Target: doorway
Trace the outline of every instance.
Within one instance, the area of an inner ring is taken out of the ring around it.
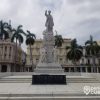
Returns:
[[[1,72],[7,72],[7,65],[2,65],[1,70]]]

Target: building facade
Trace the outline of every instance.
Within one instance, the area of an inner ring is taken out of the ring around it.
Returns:
[[[56,49],[57,53],[57,60],[61,65],[68,64],[70,65],[71,63],[72,62],[67,59],[66,61],[66,55],[67,51],[66,50],[66,46],[70,46],[71,42],[71,39],[64,39],[64,41],[62,45],[63,46]],[[35,68],[37,64],[38,64],[40,56],[40,48],[42,48],[43,44],[43,43],[42,39],[38,39],[34,42],[36,43],[31,47],[32,51],[32,54],[34,66]],[[28,45],[27,50],[27,56],[26,60],[27,58],[26,62],[27,60],[26,66],[29,67],[31,66],[30,57],[30,48]]]
[[[22,56],[24,52],[23,51],[19,45],[17,45],[17,50],[16,47],[16,43],[13,42],[13,44],[9,39],[7,40],[0,40],[0,72],[18,72],[23,71],[23,65],[22,67],[23,61],[23,59],[26,59],[22,57],[24,56]]]
[[[66,46],[70,46],[71,42],[71,39],[64,39],[64,41],[62,45],[62,47],[57,48],[57,60],[62,66],[65,70],[67,72],[100,72],[100,54],[98,54],[95,58],[95,66],[93,66],[93,60],[91,56],[86,56],[86,53],[85,48],[84,46],[83,52],[83,56],[78,62],[77,61],[75,66],[72,62],[73,61],[71,61],[68,59],[66,57],[68,51],[66,50]],[[32,47],[32,52],[34,67],[35,68],[39,61],[40,55],[40,47],[41,49],[43,42],[42,44],[42,39],[37,39],[39,40],[36,40],[34,45]],[[31,69],[30,66],[31,66],[30,57],[30,49],[28,45],[27,50],[27,56],[26,65],[27,69]]]

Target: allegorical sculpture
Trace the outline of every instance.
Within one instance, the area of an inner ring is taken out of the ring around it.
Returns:
[[[45,12],[46,19],[47,17],[45,25],[47,30],[48,31],[52,31],[53,29],[54,24],[52,14],[51,16],[51,11],[49,10],[47,15],[47,9]]]
[[[43,63],[46,62],[46,53],[45,48],[41,48],[40,51],[40,58],[39,63]]]

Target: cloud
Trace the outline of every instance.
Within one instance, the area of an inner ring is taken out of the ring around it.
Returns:
[[[53,17],[55,26],[54,25],[54,30],[57,30],[58,34],[60,34],[65,38],[77,38],[77,39],[80,44],[84,44],[84,42],[88,39],[90,34],[93,35],[95,40],[99,40],[100,36],[98,35],[100,31],[100,0],[0,0],[0,19],[7,21],[10,19],[12,20],[12,26],[15,27],[16,27],[21,24],[23,25],[23,28],[26,32],[26,30],[30,30],[31,32],[36,34],[37,38],[42,38],[42,33],[45,28],[45,22],[46,18],[44,14],[45,10],[49,10],[49,8],[52,12]],[[24,43],[23,48],[26,48],[25,44]]]
[[[61,0],[59,0],[59,3],[58,0],[42,0],[42,3],[41,0],[38,0],[39,5],[43,8],[45,9],[49,9],[53,11],[55,10],[59,10],[57,9],[61,8],[62,4],[63,1]]]
[[[85,0],[67,0],[69,4],[70,3],[72,5],[77,5],[82,4],[87,1]]]

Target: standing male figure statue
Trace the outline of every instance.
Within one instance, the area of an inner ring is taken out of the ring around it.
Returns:
[[[45,25],[47,29],[47,31],[52,31],[53,29],[54,24],[52,14],[51,16],[51,11],[49,10],[47,15],[47,9],[45,12],[45,15],[47,19]]]

